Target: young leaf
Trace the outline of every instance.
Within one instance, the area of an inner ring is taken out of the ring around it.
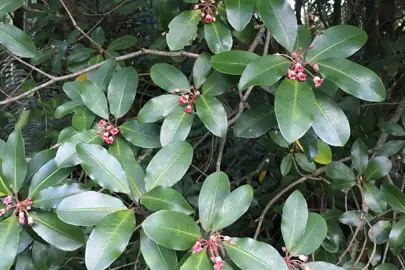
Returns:
[[[363,174],[363,173],[367,167],[368,163],[368,153],[366,145],[359,139],[353,144],[351,151],[352,160],[352,164],[359,174]]]
[[[372,181],[377,180],[381,178],[389,173],[392,167],[392,163],[391,162],[388,158],[381,156],[382,157],[377,157],[373,159],[369,162],[367,167],[365,171],[364,172],[364,177],[366,181]]]
[[[387,241],[389,234],[391,230],[391,222],[386,220],[380,220],[371,227],[368,232],[368,236],[372,243],[381,244],[385,243]]]
[[[260,17],[266,26],[270,31],[278,43],[291,52],[293,49],[296,42],[297,33],[298,29],[297,20],[295,16],[294,12],[287,1],[283,0],[258,0],[256,5],[259,13]]]
[[[266,104],[262,104],[244,112],[239,119],[235,122],[234,132],[235,136],[242,138],[257,138],[268,132],[271,128],[277,124],[276,120],[273,106]]]
[[[80,100],[72,100],[74,101],[70,101],[63,104],[57,108],[54,115],[56,119],[61,119],[67,115],[74,112],[78,107],[83,106],[83,102]]]
[[[84,81],[83,83],[82,81],[81,97],[83,101],[84,104],[94,113],[104,119],[108,119],[109,117],[109,111],[106,97],[102,89],[92,82],[90,81]]]
[[[253,188],[249,185],[245,185],[238,188],[231,193],[222,201],[221,206],[218,210],[215,217],[212,230],[215,231],[222,229],[231,225],[235,222],[248,210],[253,198]]]
[[[90,235],[86,245],[85,262],[87,269],[92,270],[105,269],[121,255],[124,251],[129,242],[134,231],[136,222],[133,210],[121,210],[123,211],[118,211],[107,216],[99,222]]]
[[[299,241],[304,234],[308,218],[308,209],[306,201],[302,193],[297,190],[288,197],[288,198],[283,208],[282,217],[281,230],[282,234],[287,250],[291,250],[296,247]]]
[[[181,91],[190,91],[190,85],[187,78],[180,70],[173,66],[163,63],[159,63],[152,66],[150,73],[152,79],[154,83],[163,89],[169,92],[174,91],[172,90],[178,89]]]
[[[205,52],[201,54],[200,55],[196,61],[193,68],[193,78],[194,86],[198,89],[203,85],[207,78],[211,69],[211,63],[210,65],[211,55]]]
[[[399,211],[397,212],[405,213],[405,197],[404,193],[395,186],[391,184],[383,184],[381,187],[381,192],[383,193],[388,204],[394,211]]]
[[[225,24],[220,20],[215,21],[217,22],[208,23],[210,24],[205,24],[204,29],[205,39],[207,42],[208,46],[212,53],[217,54],[231,50],[233,43],[232,35],[231,32]]]
[[[211,58],[211,64],[214,69],[222,73],[233,75],[242,75],[246,67],[255,60],[259,58],[258,55],[251,52],[245,51],[231,50],[233,51],[224,52],[216,55]]]
[[[389,245],[391,248],[395,248],[399,247],[405,243],[405,217],[403,217],[396,223],[395,223],[389,235]]]
[[[182,107],[178,107],[172,111],[165,119],[162,125],[160,133],[160,141],[162,146],[165,146],[173,142],[180,141],[185,141],[191,129],[194,117],[194,114],[186,113]]]
[[[81,165],[85,171],[86,171],[90,178],[101,186],[107,189],[115,192],[119,192],[128,194],[130,193],[129,186],[126,174],[121,165],[116,158],[109,154],[106,149],[101,146],[81,143],[76,146],[76,151],[81,161]]]
[[[254,8],[254,1],[246,0],[228,0],[226,3],[226,12],[228,21],[230,24],[235,30],[240,32],[244,30],[244,29],[249,23],[252,17],[253,12]]]
[[[78,130],[79,131],[83,131],[89,129],[93,123],[95,118],[95,114],[88,108],[84,106],[79,106],[81,107],[76,108],[75,112],[72,118],[72,126]]]
[[[42,209],[51,209],[56,208],[63,199],[70,196],[89,190],[90,189],[82,184],[74,183],[67,183],[62,185],[49,187],[41,191],[35,196],[32,198],[34,207]]]
[[[145,233],[156,243],[164,247],[175,250],[186,250],[192,247],[201,237],[199,228],[193,219],[187,215],[182,213],[168,210],[162,210],[147,217],[142,224]]]
[[[217,71],[214,71],[209,75],[204,84],[202,90],[205,96],[206,95],[217,96],[222,94],[226,92],[236,85],[239,78],[236,76],[229,75],[221,73]]]
[[[28,35],[15,26],[11,24],[5,23],[0,23],[0,43],[8,50],[12,53],[20,57],[27,58],[32,58],[36,56],[38,52],[33,41],[29,37]]]
[[[161,147],[159,136],[160,131],[158,126],[151,124],[144,124],[140,123],[135,120],[131,120],[126,122],[119,127],[120,131],[126,140],[127,140],[134,145],[144,148],[157,148]]]
[[[14,261],[16,256],[20,238],[20,227],[16,216],[13,215],[0,222],[0,243],[1,241],[0,250],[1,255],[2,253],[2,258],[0,261],[0,269],[10,269]]]
[[[110,59],[106,61],[93,73],[91,73],[90,80],[96,85],[104,91],[106,91],[117,65],[115,59]]]
[[[126,67],[114,74],[108,87],[108,100],[110,107],[111,114],[118,118],[122,117],[131,109],[136,93],[138,85],[138,74],[133,67]]]
[[[285,176],[290,172],[292,165],[292,158],[291,154],[287,154],[282,160],[281,164],[280,165],[280,171],[283,176]]]
[[[373,184],[371,183],[365,183],[363,186],[364,194],[364,198],[367,205],[371,210],[377,213],[383,213],[387,208],[387,203],[384,196],[380,190]]]
[[[207,250],[206,252],[205,250],[200,252],[192,254],[185,262],[181,267],[180,270],[208,270],[212,269],[212,264],[213,264],[208,257]]]
[[[318,152],[314,160],[316,162],[324,165],[328,164],[332,162],[332,153],[331,149],[328,144],[327,144],[320,140],[317,140],[317,144]]]
[[[204,124],[207,128],[209,130],[216,136],[221,137],[225,136],[228,124],[227,115],[225,110],[223,106],[219,100],[212,96],[206,95],[202,95],[197,98],[196,106],[197,113],[200,119]]]
[[[313,124],[313,113],[312,111],[315,104],[315,98],[312,89],[304,82],[293,81],[288,79],[285,79],[278,88],[275,100],[275,112],[280,130],[287,142],[292,143],[303,136]]]
[[[106,194],[93,191],[88,191],[73,195],[68,197],[61,201],[56,210],[59,219],[69,224],[80,226],[94,226],[107,216],[115,212],[126,209],[125,205],[123,204],[121,200]]]
[[[199,215],[201,224],[205,231],[210,232],[212,228],[216,213],[223,201],[230,193],[230,182],[227,175],[222,172],[216,172],[209,175],[206,179],[203,184],[200,192],[198,201]]]
[[[147,192],[154,188],[158,186],[165,186],[170,187],[179,181],[184,175],[187,171],[192,161],[193,156],[193,152],[192,148],[190,144],[186,142],[174,142],[162,148],[153,158],[148,165],[145,176],[145,187]]]
[[[179,50],[183,49],[186,45],[191,45],[192,41],[195,37],[197,32],[197,26],[201,19],[201,14],[200,10],[191,10],[189,11],[184,11],[178,15],[172,20],[168,26],[170,30],[166,36],[166,40],[169,47],[171,51]],[[168,8],[171,9],[172,7]]]
[[[271,246],[265,243],[254,240],[250,238],[234,238],[236,245],[232,245],[225,242],[224,246],[227,252],[227,253],[235,264],[242,269],[269,270],[288,270],[287,266],[283,259],[278,252],[278,251]]]
[[[175,108],[179,107],[178,100],[180,96],[169,94],[167,95],[161,95],[151,99],[145,104],[139,112],[137,118],[140,123],[151,123],[156,122],[164,118],[170,114]]]

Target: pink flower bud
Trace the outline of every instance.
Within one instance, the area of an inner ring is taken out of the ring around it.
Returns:
[[[236,246],[236,241],[232,240],[228,243],[231,245]]]
[[[104,120],[100,120],[98,123],[98,124],[100,127],[104,127],[106,125],[106,121]]]
[[[34,223],[33,217],[31,216],[29,216],[28,219],[28,224],[31,225]]]
[[[315,48],[315,45],[311,45],[310,44],[309,49],[311,49]]]
[[[301,63],[296,63],[294,67],[294,71],[297,73],[301,73],[304,72],[304,69]]]
[[[304,255],[303,255],[299,255],[298,257],[301,261],[305,263],[306,261],[307,263],[308,257]]]
[[[207,24],[211,23],[213,20],[212,16],[208,14],[207,14],[205,18],[204,17],[204,22]]]
[[[313,78],[313,81],[315,85],[315,87],[320,87],[322,84],[324,80],[317,76]]]
[[[288,252],[287,251],[286,247],[283,247],[281,248],[284,253]]]
[[[213,22],[216,22],[216,17],[214,17],[212,18]]]
[[[296,77],[296,72],[290,69],[289,69],[287,73],[287,77],[291,80],[296,80],[297,76]]]
[[[305,74],[301,72],[297,74],[297,78],[301,81],[305,81],[307,76],[305,75],[307,74]]]
[[[200,241],[197,241],[193,247],[192,250],[193,255],[195,253],[201,252],[202,251],[202,247]]]
[[[4,215],[6,213],[6,209],[0,209],[0,216]]]
[[[12,197],[11,196],[7,196],[6,199],[5,197],[3,201],[5,205],[11,204],[9,203],[12,201]]]
[[[232,240],[232,238],[228,236],[224,236],[224,241],[227,241],[228,242]]]
[[[12,205],[8,205],[7,204],[6,211],[9,211],[12,207]]]
[[[319,68],[318,64],[315,64],[314,63],[313,68],[315,72],[319,72]]]
[[[31,210],[31,206],[27,206],[26,208],[27,210]]]
[[[26,224],[25,223],[25,218],[23,217],[24,218],[19,218],[19,223],[22,225]]]
[[[109,124],[106,128],[107,131],[110,131],[113,127],[110,125]]]
[[[200,91],[197,90],[195,93],[195,96],[199,96],[201,94]]]
[[[119,129],[118,128],[114,128],[110,131],[112,135],[115,135],[119,133]]]
[[[184,104],[188,103],[189,99],[189,95],[181,95],[178,101],[179,104]]]
[[[203,18],[205,17],[205,13],[202,12],[201,15],[202,19]]]
[[[174,89],[173,92],[175,93],[179,93],[180,91],[180,89]]]
[[[197,4],[194,5],[194,10],[197,10],[199,7],[199,5]]]
[[[193,112],[192,111],[192,109],[191,105],[189,105],[185,107],[184,112],[189,113]]]
[[[19,218],[24,218],[24,212],[19,212]]]
[[[103,137],[109,137],[109,133],[107,132],[106,131],[103,135]]]

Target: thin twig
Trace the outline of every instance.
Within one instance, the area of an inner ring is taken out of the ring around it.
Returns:
[[[267,55],[268,53],[270,43],[271,39],[271,34],[270,30],[267,30],[266,41],[265,39],[265,44],[263,52],[263,56]]]
[[[28,63],[16,56],[10,53],[10,56],[19,62],[28,67],[34,70],[51,79],[55,79],[55,77],[43,71]]]

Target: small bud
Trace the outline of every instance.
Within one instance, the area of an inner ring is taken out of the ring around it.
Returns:
[[[98,122],[98,126],[103,127],[106,125],[106,121],[105,120],[101,120]]]
[[[228,243],[231,245],[236,246],[236,241],[232,240]]]
[[[228,236],[224,236],[224,241],[227,241],[228,242],[232,240],[232,238]]]
[[[180,91],[180,89],[174,89],[173,92],[175,93],[179,93]]]
[[[194,10],[197,10],[199,7],[199,5],[197,4],[194,5]]]
[[[315,48],[315,45],[311,45],[310,44],[309,49],[311,49]]]
[[[287,251],[286,247],[283,247],[281,248],[284,253],[288,252]]]
[[[57,47],[55,45],[51,45],[51,49],[55,50],[54,49]]]
[[[216,22],[216,18],[215,15],[212,19],[213,22]]]
[[[218,9],[215,13],[217,17],[219,14]]]
[[[12,200],[12,197],[10,196],[6,196],[8,197],[4,198],[3,203],[6,205],[10,204]]]
[[[301,261],[305,263],[306,261],[307,263],[308,257],[304,255],[303,255],[299,255],[298,257]]]
[[[316,75],[313,79],[313,81],[315,85],[315,87],[320,87],[322,84],[324,80],[317,76]]]
[[[108,138],[109,137],[109,133],[107,132],[106,131],[103,135],[103,137],[107,137]]]
[[[297,75],[297,78],[301,81],[305,81],[307,76],[305,76],[307,75],[301,72],[300,71]]]
[[[215,262],[221,262],[222,260],[223,259],[219,256],[218,256],[216,257],[215,258]]]
[[[110,125],[109,124],[106,128],[107,131],[110,131],[113,127]]]
[[[4,215],[6,213],[6,209],[0,209],[0,216]]]
[[[162,37],[166,36],[167,33],[166,32],[162,32],[161,35],[162,36],[164,36]]]
[[[195,94],[195,96],[199,96],[200,95],[200,91],[196,91]]]
[[[7,204],[6,211],[9,211],[12,207],[12,205],[8,205]]]
[[[201,14],[202,19],[203,18],[205,17],[205,13],[203,11]]]
[[[313,68],[315,72],[319,72],[319,67],[316,63],[315,65],[314,63]]]
[[[19,223],[22,225],[26,224],[25,223],[25,218],[23,217],[24,218],[19,218]]]
[[[27,206],[26,208],[27,210],[31,210],[31,206]]]
[[[28,224],[31,225],[34,223],[33,217],[31,216],[29,216],[28,219]]]
[[[275,56],[280,56],[280,53],[274,53]]]
[[[19,218],[24,218],[24,212],[19,212]]]
[[[294,71],[297,73],[301,73],[304,72],[304,68],[301,63],[296,63],[294,67]]]
[[[189,113],[193,112],[192,111],[192,109],[191,105],[189,105],[185,107],[184,112]]]
[[[110,131],[112,135],[115,135],[119,133],[119,129],[118,128],[114,128]]]

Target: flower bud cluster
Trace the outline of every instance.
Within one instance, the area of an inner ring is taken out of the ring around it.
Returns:
[[[216,16],[218,15],[218,11],[216,10],[215,1],[213,0],[201,0],[200,3],[198,3],[194,5],[194,10],[196,10],[200,9],[201,11],[201,16],[206,24],[208,24],[212,22],[216,22]]]
[[[115,126],[109,122],[105,120],[101,120],[98,122],[98,126],[101,128],[98,132],[105,143],[109,144],[113,144],[116,135],[120,132],[118,127]]]
[[[282,247],[282,250],[285,254],[284,260],[286,263],[289,269],[297,269],[297,267],[304,270],[315,270],[315,268],[310,267],[305,265],[305,264],[308,260],[308,256],[304,255],[300,255],[289,253],[286,247]]]
[[[9,196],[5,198],[4,197],[3,202],[6,206],[6,208],[0,209],[0,216],[2,216],[6,214],[9,210],[14,209],[13,215],[18,215],[19,221],[20,224],[24,225],[26,220],[26,215],[27,217],[27,221],[28,225],[32,225],[34,222],[33,217],[28,214],[28,211],[31,210],[32,201],[31,197],[26,197],[28,198],[21,202],[15,197]]]
[[[182,93],[178,100],[178,103],[182,105],[186,105],[185,109],[184,107],[184,112],[188,113],[192,113],[192,106],[196,103],[197,97],[201,94],[193,85],[191,91],[188,92]],[[174,89],[173,92],[175,93],[179,93],[181,92],[180,89]]]

